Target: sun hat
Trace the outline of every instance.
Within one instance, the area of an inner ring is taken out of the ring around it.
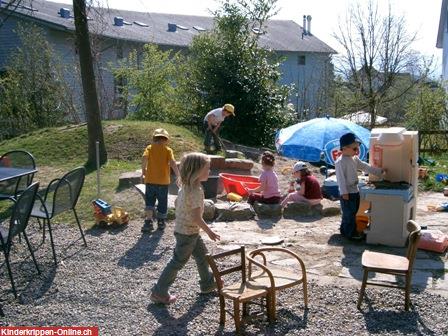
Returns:
[[[230,113],[234,116],[235,116],[234,107],[232,104],[226,104],[223,106],[223,110],[224,110]]]
[[[164,129],[162,128],[158,128],[160,129],[156,129],[153,133],[153,138],[159,137],[163,137],[167,139],[170,139],[169,133]]]
[[[303,161],[299,161],[295,163],[293,169],[294,172],[297,172],[308,168],[306,164],[307,163],[301,162]]]
[[[346,146],[348,146],[356,142],[358,143],[362,143],[361,142],[353,133],[347,133],[340,137],[340,147],[341,149]]]

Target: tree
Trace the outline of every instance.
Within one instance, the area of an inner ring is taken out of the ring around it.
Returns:
[[[16,31],[21,44],[20,48],[16,49],[9,58],[5,72],[0,80],[0,118],[2,122],[2,137],[10,138],[35,129],[52,126],[57,126],[72,121],[76,118],[76,112],[71,99],[71,93],[64,79],[64,67],[58,57],[54,56],[54,51],[49,43],[45,38],[42,29],[37,26],[28,24],[19,24]]]
[[[99,158],[100,164],[104,164],[107,160],[107,154],[103,134],[95,77],[89,34],[85,0],[73,0],[73,4],[75,20],[76,36],[76,41],[78,49],[84,98],[86,111],[88,135],[88,158],[86,164],[89,167],[95,167],[96,159],[96,141],[99,141]]]
[[[399,98],[427,76],[429,65],[411,49],[412,44],[416,38],[416,34],[411,34],[407,31],[404,17],[398,17],[393,14],[390,4],[387,12],[384,16],[379,12],[377,3],[372,0],[368,0],[366,7],[362,7],[360,3],[351,7],[344,22],[340,23],[338,31],[334,36],[344,50],[337,65],[337,69],[344,79],[348,81],[349,88],[358,98],[358,109],[365,108],[371,115],[371,127],[373,127],[378,108],[383,104],[389,103]],[[401,90],[391,90],[403,72],[410,72],[411,79],[407,85],[401,86]]]
[[[190,49],[190,63],[186,81],[184,86],[186,90],[185,101],[195,120],[200,123],[205,113],[212,108],[222,106],[226,103],[233,103],[236,108],[236,118],[231,118],[223,124],[222,134],[231,140],[237,141],[250,145],[273,145],[275,130],[291,122],[289,113],[285,113],[287,99],[292,88],[278,84],[281,74],[279,70],[280,61],[274,53],[259,46],[258,40],[265,30],[265,22],[273,15],[276,0],[257,0],[253,1],[241,0],[233,2],[225,0],[221,9],[214,13],[215,19],[215,27],[213,31],[201,34],[194,39]]]
[[[334,80],[332,90],[333,88],[332,110],[334,117],[340,117],[349,113],[354,112],[358,110],[359,102],[360,100],[356,93],[351,90],[350,89],[347,81],[345,80],[339,75]]]
[[[176,103],[178,76],[184,73],[183,66],[183,58],[180,53],[173,54],[171,50],[165,51],[160,50],[158,46],[153,44],[145,44],[141,58],[141,62],[138,62],[136,49],[129,54],[127,59],[121,61],[118,67],[113,66],[113,72],[117,82],[124,84],[118,89],[122,90],[122,95],[125,100],[130,97],[130,106],[133,110],[129,117],[133,119],[166,121],[173,122],[179,121],[179,117],[175,112],[180,110]]]
[[[432,83],[425,83],[418,86],[418,93],[408,106],[406,114],[406,126],[411,129],[415,129],[421,131],[429,131],[443,129],[447,129],[448,113],[446,105],[447,95],[442,85],[436,83],[436,85],[429,85]]]

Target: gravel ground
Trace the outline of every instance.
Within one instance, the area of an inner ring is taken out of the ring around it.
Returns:
[[[87,232],[88,248],[83,247],[76,229],[61,224],[55,231],[58,255],[62,261],[57,268],[54,267],[49,242],[40,245],[40,235],[34,223],[29,229],[31,241],[37,249],[36,254],[43,273],[38,276],[30,258],[26,258],[25,244],[16,244],[12,255],[14,276],[20,297],[17,301],[13,298],[5,267],[0,278],[0,301],[7,316],[1,320],[0,325],[46,325],[99,326],[101,335],[232,335],[235,327],[229,315],[225,327],[219,325],[219,302],[216,295],[199,295],[198,277],[195,265],[192,261],[180,272],[171,292],[178,294],[178,302],[168,307],[151,304],[149,299],[150,289],[171,256],[174,243],[171,221],[164,233],[157,232],[151,235],[140,234],[141,220],[134,220],[124,229],[92,229]],[[335,277],[334,285],[322,285],[316,279],[309,282],[309,310],[304,309],[302,291],[297,289],[280,292],[277,309],[279,315],[275,324],[269,325],[261,314],[248,319],[244,329],[247,335],[263,334],[270,335],[365,335],[369,334],[388,335],[417,334],[422,335],[448,335],[448,299],[424,291],[410,295],[413,307],[408,313],[403,309],[404,296],[397,290],[368,288],[362,311],[355,309],[360,286],[344,285],[342,280]],[[220,249],[207,239],[209,248],[216,252]]]

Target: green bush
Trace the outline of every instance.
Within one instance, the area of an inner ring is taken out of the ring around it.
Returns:
[[[120,83],[119,88],[122,92],[125,106],[129,106],[128,118],[136,120],[168,121],[174,123],[180,118],[177,114],[182,114],[182,110],[177,103],[177,77],[184,72],[183,68],[184,60],[183,56],[179,53],[174,53],[171,51],[161,51],[158,46],[153,44],[146,44],[141,55],[135,50],[131,51],[128,58],[119,63],[119,66],[112,69],[117,82]]]
[[[447,96],[444,88],[440,85],[433,87],[424,84],[419,86],[415,98],[410,103],[407,108],[406,115],[406,128],[424,131],[437,130],[446,128],[448,119],[448,112],[446,105]]]

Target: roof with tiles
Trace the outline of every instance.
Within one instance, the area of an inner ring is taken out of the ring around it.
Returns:
[[[89,29],[97,34],[116,39],[138,42],[180,47],[186,47],[191,44],[193,37],[213,28],[214,19],[212,17],[172,14],[152,13],[93,7],[88,10],[89,22]],[[306,35],[302,36],[303,28],[292,20],[268,20],[264,34],[260,34],[260,46],[278,51],[328,53],[336,53],[336,51],[313,35]],[[51,26],[56,29],[74,31],[73,9],[71,5],[39,0],[22,0],[19,7],[13,8],[13,15],[30,18]],[[114,22],[114,17],[121,17],[125,23],[121,26],[117,26]],[[69,9],[68,17],[64,18],[60,13],[61,8]],[[7,0],[0,0],[3,8],[8,4]],[[169,24],[176,27],[175,31],[169,31]]]

